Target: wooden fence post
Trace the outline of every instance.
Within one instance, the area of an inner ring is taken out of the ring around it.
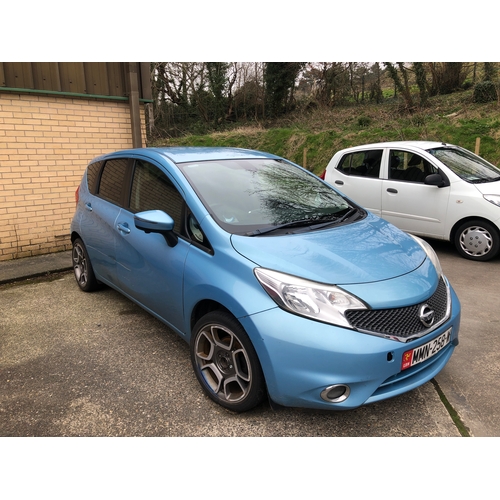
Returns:
[[[475,154],[478,155],[479,155],[480,149],[480,138],[478,137],[476,138],[475,149]]]

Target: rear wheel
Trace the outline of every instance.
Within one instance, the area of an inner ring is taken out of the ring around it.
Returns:
[[[478,261],[486,261],[495,257],[498,253],[500,249],[500,238],[498,230],[491,224],[485,221],[479,220],[472,220],[464,223],[456,230],[454,244],[460,254],[465,258]]]
[[[224,407],[237,412],[247,411],[258,405],[263,399],[265,395],[265,387],[263,373],[256,353],[251,342],[243,328],[230,314],[220,311],[214,311],[201,318],[194,327],[190,345],[192,363],[197,379],[210,398]]]
[[[82,291],[89,292],[93,291],[99,288],[99,283],[95,277],[93,270],[87,251],[83,242],[79,237],[73,242],[72,257],[74,275],[78,285]]]

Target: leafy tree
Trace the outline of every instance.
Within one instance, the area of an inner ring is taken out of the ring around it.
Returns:
[[[279,116],[291,110],[293,101],[293,93],[296,81],[300,71],[304,68],[304,63],[286,62],[270,62],[265,63],[264,74],[264,81],[266,93],[266,103],[268,116],[273,117]]]
[[[397,63],[397,68],[393,63],[385,62],[385,65],[390,76],[394,82],[395,86],[398,91],[403,97],[405,104],[405,106],[408,111],[412,111],[416,108],[412,97],[411,90],[409,82],[409,71],[402,62]]]
[[[369,77],[370,93],[370,100],[374,101],[379,105],[383,100],[383,95],[381,83],[381,75],[382,71],[380,67],[380,63],[376,62],[378,63],[374,63],[370,69]]]
[[[232,63],[214,62],[207,62],[205,65],[208,83],[208,119],[212,120],[215,127],[217,128],[219,124],[231,115],[233,101],[232,90],[236,77],[237,71],[230,72],[234,67]]]
[[[426,106],[428,99],[428,94],[426,77],[426,73],[424,63],[419,62],[415,62],[413,65],[415,72],[416,78],[416,82],[418,86],[420,94],[420,106]]]

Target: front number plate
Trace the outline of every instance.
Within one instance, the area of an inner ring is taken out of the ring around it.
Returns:
[[[431,341],[421,346],[405,352],[403,355],[401,369],[404,370],[416,365],[426,360],[435,355],[451,342],[451,328]]]

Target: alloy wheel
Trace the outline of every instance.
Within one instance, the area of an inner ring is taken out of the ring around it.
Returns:
[[[88,282],[88,274],[87,261],[83,247],[78,243],[76,243],[73,248],[72,256],[73,260],[73,268],[75,277],[78,283],[81,288],[85,288]]]

